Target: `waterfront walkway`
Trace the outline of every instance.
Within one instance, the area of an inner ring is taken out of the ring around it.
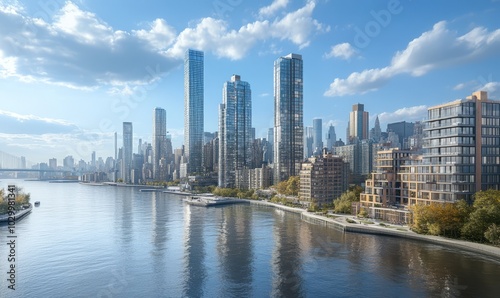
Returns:
[[[410,230],[408,226],[395,225],[371,219],[361,219],[351,215],[332,214],[328,217],[322,214],[309,213],[306,209],[291,207],[265,201],[247,200],[254,204],[270,206],[291,212],[301,214],[301,218],[307,221],[331,226],[336,229],[346,232],[362,233],[398,237],[428,242],[461,249],[471,252],[485,255],[500,260],[500,247],[454,239],[437,236],[424,235],[418,234]]]

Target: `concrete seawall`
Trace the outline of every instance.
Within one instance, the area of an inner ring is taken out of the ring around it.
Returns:
[[[347,223],[346,218],[354,219],[355,217],[342,215],[335,218],[329,218],[308,212],[303,209],[290,207],[285,206],[269,202],[261,201],[249,200],[252,204],[269,206],[295,213],[300,214],[302,219],[308,222],[327,226],[339,231],[353,233],[359,233],[376,235],[396,237],[426,242],[464,250],[470,252],[484,255],[500,261],[500,247],[448,238],[438,236],[422,235],[409,230],[398,230],[373,224],[374,225],[368,225],[361,223]]]

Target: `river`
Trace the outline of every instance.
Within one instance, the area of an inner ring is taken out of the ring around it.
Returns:
[[[8,260],[9,250],[7,225],[0,226],[0,258],[1,262],[0,297],[301,297],[496,297],[500,291],[500,262],[484,256],[438,245],[398,238],[341,232],[330,228],[305,222],[298,215],[270,207],[245,204],[205,208],[185,204],[180,196],[153,192],[140,192],[137,187],[91,186],[74,183],[56,183],[16,180],[2,180],[0,187],[15,184],[31,194],[31,201],[41,201],[40,206],[15,225],[15,291],[9,289]]]

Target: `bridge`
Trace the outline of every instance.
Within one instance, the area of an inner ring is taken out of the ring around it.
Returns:
[[[51,172],[58,173],[62,173],[73,172],[72,170],[60,169],[24,169],[0,168],[0,172],[40,172],[47,173]]]

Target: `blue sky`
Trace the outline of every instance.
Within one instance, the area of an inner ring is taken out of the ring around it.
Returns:
[[[122,121],[133,121],[135,146],[139,138],[151,142],[153,108],[161,107],[167,110],[167,129],[172,136],[174,147],[180,147],[183,141],[183,53],[188,48],[203,50],[205,54],[205,131],[217,131],[218,104],[222,101],[222,85],[235,73],[252,86],[253,124],[259,137],[265,137],[268,128],[273,126],[273,63],[279,57],[293,52],[304,56],[304,124],[312,127],[312,118],[323,118],[324,134],[329,124],[335,124],[337,136],[344,140],[349,111],[354,103],[363,103],[370,116],[372,127],[375,116],[379,115],[383,131],[390,122],[424,120],[427,107],[467,96],[480,89],[489,91],[490,98],[500,99],[500,1],[430,1],[392,0],[375,1],[293,0],[253,1],[244,0],[184,1],[76,0],[0,1],[0,150],[38,162],[56,157],[60,163],[66,154],[89,161],[92,150],[104,158],[113,155],[113,132],[121,134]]]

